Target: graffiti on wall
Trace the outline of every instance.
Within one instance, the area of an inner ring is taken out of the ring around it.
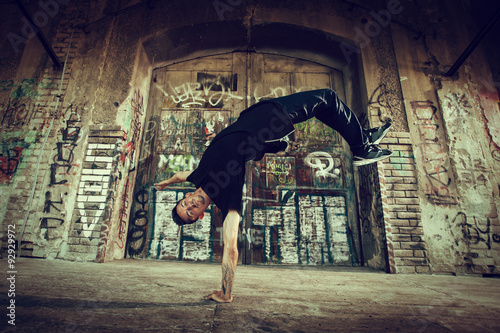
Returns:
[[[347,239],[347,218],[345,198],[341,196],[317,195],[286,195],[284,189],[280,206],[265,208],[253,208],[252,213],[252,226],[248,228],[243,227],[238,236],[240,242],[247,240],[248,244],[253,246],[254,256],[260,257],[261,262],[291,264],[344,264],[350,261],[350,249]],[[204,218],[191,225],[183,226],[180,232],[168,215],[177,201],[185,193],[174,191],[157,192],[156,204],[155,229],[150,248],[150,256],[163,259],[209,260],[215,256],[219,255],[218,250],[222,243],[222,226],[217,226],[212,223],[216,211],[208,210]],[[142,231],[137,236],[145,237]]]
[[[161,117],[158,138],[159,138],[156,150],[162,154],[158,154],[158,164],[156,170],[156,179],[158,180],[170,177],[178,171],[193,170],[198,164],[202,154],[215,135],[227,126],[232,121],[229,119],[230,113],[227,111],[207,111],[203,112],[199,111],[163,111]],[[149,133],[156,133],[152,130],[146,133],[144,143],[147,147],[152,137]],[[147,152],[140,157],[144,159],[146,155],[151,153]],[[155,119],[148,122],[157,124]]]
[[[0,92],[11,92],[9,96],[13,99],[19,99],[28,97],[33,99],[42,95],[44,89],[51,89],[56,88],[56,83],[53,79],[47,78],[39,82],[32,78],[26,78],[19,83],[15,83],[11,80],[4,80],[0,81]]]
[[[88,135],[88,142],[84,156],[75,210],[73,212],[73,228],[72,237],[67,243],[85,245],[97,248],[97,255],[93,257],[95,252],[72,247],[75,252],[82,251],[86,253],[89,259],[94,259],[98,262],[105,261],[108,251],[113,250],[115,245],[118,249],[123,249],[125,244],[130,203],[129,204],[130,183],[134,178],[135,167],[134,162],[135,151],[139,144],[138,140],[141,134],[141,117],[144,113],[144,106],[142,96],[137,89],[125,106],[127,110],[125,122],[128,130],[124,131],[120,126],[91,126]]]
[[[138,173],[137,191],[147,192],[147,200],[136,199],[132,208],[127,250],[131,257],[173,258],[188,260],[218,260],[217,254],[220,246],[222,221],[219,210],[214,206],[204,219],[189,226],[178,227],[171,219],[170,213],[175,203],[190,189],[188,184],[180,184],[162,192],[150,191],[151,183],[169,178],[177,172],[196,168],[203,153],[213,137],[233,122],[232,111],[240,110],[247,102],[251,104],[268,99],[315,88],[307,85],[291,87],[287,84],[267,87],[266,83],[257,83],[243,96],[242,89],[238,89],[239,76],[228,71],[198,72],[181,69],[178,73],[169,72],[153,74],[152,92],[161,100],[161,109],[152,110],[145,123]],[[286,248],[297,255],[298,245],[303,250],[295,263],[320,263],[345,262],[350,256],[347,233],[348,225],[346,202],[353,203],[355,196],[343,193],[354,186],[352,178],[345,169],[350,160],[343,153],[343,142],[340,136],[318,120],[297,124],[296,138],[290,145],[290,151],[282,155],[269,155],[249,169],[258,169],[258,175],[248,186],[244,200],[251,200],[252,209],[246,215],[265,216],[265,225],[244,225],[239,239],[240,243],[247,240],[262,261],[283,260],[279,255]],[[339,196],[344,201],[340,214],[322,211],[323,217],[321,221],[311,217],[310,221],[324,225],[318,229],[302,226],[303,242],[299,245],[291,240],[301,234],[300,222],[295,222],[296,227],[288,242],[280,245],[279,240],[283,235],[283,220],[299,221],[299,210],[306,220],[317,211],[311,208],[311,199],[300,204],[297,198],[314,191],[322,201],[330,201],[329,196]],[[337,235],[347,247],[327,245],[329,235],[327,224],[341,220],[342,230]],[[290,189],[300,189],[296,196]],[[284,209],[285,201],[291,206]],[[333,254],[341,249],[345,252]],[[324,239],[316,241],[316,236]],[[328,74],[321,77],[328,79]],[[139,223],[131,222],[139,219]]]
[[[123,177],[126,181],[124,188],[121,190],[122,192],[118,217],[119,222],[117,239],[114,242],[119,249],[123,249],[126,243],[127,225],[129,220],[130,204],[129,202],[130,192],[129,193],[131,179],[134,177],[136,169],[134,164],[135,158],[135,153],[140,143],[140,139],[142,132],[142,120],[144,113],[144,98],[139,90],[135,90],[130,103],[130,109],[129,118],[132,121],[127,126],[131,130],[123,134],[125,135],[122,141],[121,140],[122,146],[118,149],[120,152],[120,161],[123,166],[122,169]],[[151,149],[150,144],[147,149]]]
[[[197,75],[197,82],[190,82],[175,86],[169,85],[169,88],[164,93],[165,95],[163,103],[163,108],[222,108],[225,101],[232,99],[242,100],[244,98],[233,93],[237,91],[238,79],[238,74],[226,75],[216,75],[198,72]]]
[[[110,190],[113,179],[112,174],[115,168],[116,163],[114,158],[115,148],[115,144],[98,144],[90,143],[88,145],[81,176],[77,199],[76,199],[79,217],[76,223],[81,223],[81,230],[79,227],[79,234],[91,241],[96,238],[100,237],[101,226],[109,213],[109,209],[113,206],[114,198],[114,193]]]
[[[61,113],[62,124],[55,147],[52,148],[49,172],[50,172],[48,188],[45,195],[45,199],[44,208],[40,218],[40,237],[48,241],[59,239],[63,236],[62,230],[67,212],[65,199],[68,195],[69,187],[72,186],[72,177],[76,175],[79,164],[75,162],[75,158],[74,151],[78,144],[81,138],[81,126],[83,111],[86,105],[76,105],[70,104]]]
[[[342,196],[336,197],[327,195],[317,196],[309,200],[296,201],[294,192],[287,189],[298,187],[304,188],[343,188],[344,184],[349,183],[341,171],[341,153],[311,152],[305,151],[296,156],[287,157],[267,155],[262,163],[258,163],[259,179],[251,184],[258,193],[269,191],[277,193],[269,196],[262,194],[268,208],[254,208],[252,216],[253,226],[248,228],[243,227],[238,241],[247,240],[260,260],[270,262],[316,264],[333,264],[346,263],[351,256],[347,238],[347,227],[346,198]],[[171,221],[169,213],[182,192],[164,191],[156,194],[155,209],[154,237],[151,241],[149,255],[158,258],[171,258],[190,260],[210,260],[217,256],[217,248],[222,228],[215,225],[210,229],[216,213],[211,211],[209,216],[189,227],[184,227],[179,235],[178,227]],[[160,158],[160,166],[165,169],[167,165],[171,172],[193,169],[199,161],[195,156],[189,154],[183,155],[171,154]],[[181,122],[174,114],[172,123],[192,126],[186,122]],[[180,132],[195,136],[194,132],[169,130],[168,135]],[[323,144],[329,147],[336,138],[329,136],[330,140],[324,140]],[[321,221],[314,217],[321,211],[323,217]],[[161,142],[175,142],[169,136]],[[302,234],[302,243],[298,244],[296,240]],[[300,184],[297,183],[297,171],[299,175]],[[286,217],[287,225],[282,224]],[[320,227],[310,226],[311,223]]]
[[[470,216],[463,212],[458,212],[451,222],[452,232],[455,239],[455,245],[463,258],[467,267],[471,273],[494,273],[496,270],[496,261],[494,255],[484,255],[492,250],[496,250],[500,249],[500,231],[497,219],[485,217]]]
[[[493,273],[496,269],[496,263],[489,252],[498,246],[499,233],[497,218],[497,211],[493,195],[494,189],[492,172],[487,163],[481,142],[476,136],[480,133],[473,127],[477,125],[480,132],[483,128],[480,122],[475,122],[475,105],[467,92],[457,92],[446,94],[443,99],[443,114],[450,139],[450,155],[453,159],[456,172],[456,185],[460,192],[467,193],[460,200],[460,211],[451,222],[453,232],[456,243],[467,268],[472,272],[487,273]]]
[[[30,148],[31,144],[26,142],[20,138],[11,139],[7,139],[3,134],[1,139],[0,164],[0,185],[10,185],[12,182],[14,177],[17,172],[21,162],[22,162],[23,152],[26,149]]]
[[[399,92],[395,90],[391,89],[384,82],[375,89],[370,97],[368,104],[369,110],[369,114],[377,114],[382,122],[385,122],[387,118],[395,119],[395,114],[401,114],[402,110],[401,97]],[[360,121],[365,126],[367,119],[360,119]]]
[[[126,234],[127,230],[126,229],[129,218],[129,187],[130,179],[127,177],[126,183],[122,193],[121,201],[121,205],[119,210],[119,214],[118,221],[119,219],[118,235],[117,240],[114,241],[116,245],[117,245],[119,249],[123,249],[125,245],[126,239]]]
[[[142,148],[140,153],[137,171],[137,177],[133,196],[133,200],[131,204],[131,210],[127,235],[127,248],[126,252],[129,257],[135,257],[142,256],[144,250],[146,246],[148,230],[151,224],[149,222],[152,218],[152,213],[154,209],[149,188],[155,180],[150,179],[150,170],[153,165],[154,155],[155,150],[149,150],[155,146],[158,130],[159,117],[155,116],[145,121],[147,125],[144,130],[142,142]]]
[[[455,205],[457,202],[456,195],[452,186],[452,180],[450,172],[450,161],[446,147],[443,143],[444,132],[442,120],[435,105],[430,101],[413,101],[411,104],[413,112],[416,118],[415,124],[422,142],[419,144],[424,173],[425,173],[425,194],[429,202],[438,205]]]
[[[296,184],[296,180],[294,176],[293,171],[295,168],[295,159],[292,157],[282,157],[266,156],[265,170],[266,170],[266,188],[289,187],[294,187]]]
[[[147,205],[149,201],[150,196],[150,192],[144,189],[140,189],[142,190],[137,191],[134,197],[134,203],[139,205],[140,209],[139,209],[134,212],[134,215],[130,221],[130,225],[128,235],[128,255],[132,257],[139,255],[143,251],[146,244],[147,233],[147,229],[149,221],[148,216],[148,210]]]
[[[456,161],[455,165],[457,173],[457,186],[462,187],[468,191],[468,195],[465,201],[471,203],[477,198],[489,207],[492,203],[484,198],[491,197],[493,187],[490,181],[491,174],[485,162],[483,150],[478,140],[473,137],[478,134],[473,130],[471,122],[474,112],[473,107],[467,94],[463,93],[451,93],[445,96],[443,104],[443,112],[449,134],[453,139],[450,143],[451,154]]]
[[[127,114],[128,115],[127,120],[125,127],[131,129],[124,133],[123,147],[121,149],[121,154],[120,158],[123,163],[127,159],[130,161],[135,161],[134,156],[138,146],[139,146],[142,126],[142,118],[144,114],[144,99],[142,95],[139,90],[135,90],[132,97],[130,101],[130,109]],[[147,149],[150,149],[149,145]]]
[[[328,264],[346,264],[350,258],[350,249],[347,239],[347,225],[346,202],[344,196],[294,194],[290,195],[282,195],[283,200],[281,206],[264,209],[258,208],[253,208],[252,226],[253,234],[259,237],[253,236],[254,256],[262,256],[262,261],[289,264],[311,264],[315,265]]]
[[[167,89],[162,88],[158,85],[155,86],[162,91],[164,95],[162,109],[177,108],[190,108],[217,109],[224,108],[227,102],[243,101],[245,97],[237,94],[238,78],[237,74],[228,75],[216,74],[197,73],[197,82],[186,82],[179,85],[175,85],[169,84]],[[261,84],[257,84],[254,89],[246,98],[256,103],[260,101],[284,96],[289,94],[316,89],[314,86],[306,86],[294,87],[292,92],[286,87],[274,87],[270,89],[265,89]],[[384,99],[383,103],[386,103]]]
[[[341,163],[339,158],[335,159],[328,153],[321,151],[317,152],[313,152],[307,155],[305,162],[308,165],[313,169],[317,177],[330,178],[338,178],[340,174]]]
[[[11,130],[22,129],[23,126],[30,123],[32,119],[42,120],[33,125],[36,131],[41,132],[47,127],[50,121],[50,114],[49,107],[40,103],[37,103],[30,98],[22,98],[20,99],[11,99],[5,104],[0,104],[0,109],[1,119],[0,126],[4,129]]]
[[[52,88],[56,85],[52,79],[45,79],[38,83],[35,79],[24,79],[19,83],[15,83],[11,80],[6,80],[0,81],[0,92],[6,92],[10,93],[6,103],[0,103],[0,127],[3,133],[0,138],[1,151],[0,152],[0,185],[10,185],[18,172],[23,169],[26,164],[22,162],[24,156],[30,156],[33,152],[33,143],[37,142],[43,131],[47,128],[50,121],[50,115],[49,106],[36,101],[47,90]],[[26,126],[30,124],[29,130]]]
[[[476,200],[480,200],[482,204],[491,205],[492,203],[492,195],[493,188],[490,182],[490,172],[485,163],[484,159],[473,157],[469,155],[464,155],[459,157],[459,161],[456,165],[458,182],[459,186],[467,189],[468,197],[464,200],[467,202],[472,203]],[[490,200],[485,199],[490,197]]]
[[[74,154],[73,152],[76,147],[78,142],[81,137],[80,133],[81,127],[81,115],[85,106],[69,105],[64,114],[64,124],[60,131],[61,137],[53,150],[55,153],[51,164],[50,165],[50,186],[65,184],[68,182],[67,176],[72,176],[76,174],[72,169],[78,165],[73,165],[74,159]]]
[[[97,245],[98,254],[95,261],[103,261],[107,251],[109,249],[110,231],[116,229],[117,234],[113,243],[123,249],[126,235],[126,219],[128,215],[130,171],[132,166],[128,158],[133,154],[122,130],[117,128],[100,128],[91,130],[83,164],[82,173],[76,202],[77,208],[74,214],[75,220],[74,227],[80,237],[91,245]],[[116,223],[113,217],[118,204],[121,208],[116,211]]]

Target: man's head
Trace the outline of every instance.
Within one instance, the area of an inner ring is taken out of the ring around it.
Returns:
[[[196,222],[212,202],[208,196],[204,192],[200,187],[193,193],[187,193],[185,198],[177,202],[176,206],[172,209],[172,217],[175,223],[180,226]]]

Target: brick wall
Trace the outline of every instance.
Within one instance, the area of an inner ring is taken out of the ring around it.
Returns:
[[[384,147],[393,150],[394,154],[385,163],[379,163],[379,172],[388,253],[390,273],[429,273],[426,244],[423,238],[423,230],[421,222],[421,212],[419,203],[417,177],[412,147],[410,141],[409,132],[390,132],[384,142]]]
[[[1,96],[0,103],[3,107],[1,111],[0,136],[0,143],[11,142],[13,151],[18,159],[10,164],[14,166],[10,177],[1,180],[2,194],[6,198],[6,205],[0,209],[0,217],[4,217],[1,226],[2,248],[6,248],[6,231],[9,225],[15,225],[18,243],[22,233],[21,256],[46,257],[59,257],[61,244],[64,240],[68,224],[67,212],[71,210],[71,201],[68,187],[74,184],[74,175],[78,168],[70,162],[76,152],[72,146],[73,142],[81,138],[78,127],[71,118],[76,106],[69,105],[65,100],[66,91],[71,78],[73,59],[82,34],[77,28],[72,36],[73,26],[83,23],[77,3],[70,2],[51,8],[50,22],[57,20],[57,28],[54,36],[46,36],[61,64],[63,64],[71,41],[66,68],[55,68],[50,58],[46,55],[44,49],[33,61],[43,60],[40,66],[44,66],[36,77],[23,79],[19,82],[13,82],[12,89]],[[32,14],[41,13],[44,9],[34,4],[29,8]],[[34,182],[36,182],[35,191],[28,215],[26,215]],[[88,5],[89,1],[79,1],[80,9]],[[28,39],[28,43],[40,43],[34,36]],[[48,137],[43,150],[41,151],[45,137]],[[40,156],[39,168],[35,167]],[[65,78],[60,86],[63,73]],[[28,216],[25,224],[23,220]]]

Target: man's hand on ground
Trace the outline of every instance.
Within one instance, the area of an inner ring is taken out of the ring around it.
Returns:
[[[229,303],[233,301],[233,297],[232,297],[229,299],[224,295],[222,291],[220,291],[214,290],[212,293],[204,297],[204,299],[209,300],[213,300],[220,303]]]

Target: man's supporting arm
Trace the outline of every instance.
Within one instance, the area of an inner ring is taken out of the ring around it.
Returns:
[[[239,213],[235,210],[230,210],[223,223],[223,236],[224,248],[222,266],[222,291],[215,291],[206,297],[206,299],[211,299],[218,302],[232,302],[233,298],[232,293],[233,286],[236,268],[238,261],[238,252],[237,243],[240,219]]]

